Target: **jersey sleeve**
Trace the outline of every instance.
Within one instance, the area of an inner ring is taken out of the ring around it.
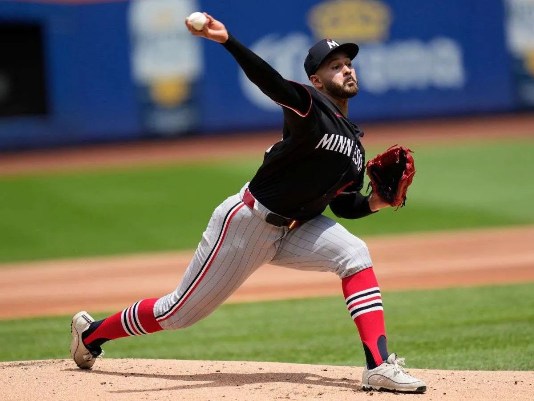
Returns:
[[[223,45],[233,56],[248,78],[253,83],[266,95],[278,104],[291,110],[301,116],[306,116],[309,112],[312,100],[310,95],[306,88],[302,85],[285,79],[272,67],[260,57],[237,40],[236,38],[229,34],[229,39]]]
[[[369,196],[365,196],[358,192],[351,192],[349,193],[342,193],[332,200],[329,205],[333,213],[338,217],[350,219],[355,219],[364,217],[374,213],[370,208],[369,203]]]

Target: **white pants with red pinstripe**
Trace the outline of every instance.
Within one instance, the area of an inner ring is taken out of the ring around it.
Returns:
[[[266,263],[300,270],[333,272],[343,279],[373,265],[366,244],[332,219],[321,215],[290,231],[284,227],[277,227],[265,222],[264,217],[268,211],[258,203],[252,210],[241,201],[245,186],[239,194],[229,197],[214,211],[191,262],[181,282],[175,291],[159,299],[154,306],[156,319],[163,329],[176,329],[190,326],[210,314],[220,305],[257,269]]]

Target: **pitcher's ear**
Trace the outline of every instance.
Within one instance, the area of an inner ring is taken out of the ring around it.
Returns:
[[[317,75],[311,75],[309,78],[310,82],[312,83],[315,88],[320,89],[324,86],[323,85],[321,78]]]

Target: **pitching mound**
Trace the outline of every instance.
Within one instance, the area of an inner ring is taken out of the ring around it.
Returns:
[[[403,399],[450,400],[504,400],[525,401],[534,399],[534,372],[514,372],[446,371],[411,369],[410,371],[427,382],[428,388],[426,395],[365,392],[359,390],[362,368],[356,367],[250,362],[231,362],[119,359],[104,359],[99,360],[92,371],[83,371],[76,368],[71,360],[54,360],[0,363],[0,381],[3,391],[2,400],[9,401],[39,400],[43,401],[84,400],[206,400],[337,400],[398,400],[400,395]]]

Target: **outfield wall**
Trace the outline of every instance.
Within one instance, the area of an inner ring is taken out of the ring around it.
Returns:
[[[518,111],[534,107],[534,0],[451,0],[444,2],[421,0],[351,0],[291,1],[273,0],[268,2],[197,0],[78,0],[45,0],[25,1],[5,0],[0,3],[0,93],[0,150],[168,136],[201,135],[233,130],[258,130],[279,127],[281,118],[279,108],[248,82],[230,55],[218,44],[192,37],[183,26],[184,16],[197,9],[207,10],[225,23],[229,30],[289,79],[306,81],[302,65],[307,50],[318,38],[330,37],[340,41],[357,41],[361,49],[356,64],[362,90],[353,104],[350,117],[358,121],[384,120]]]

